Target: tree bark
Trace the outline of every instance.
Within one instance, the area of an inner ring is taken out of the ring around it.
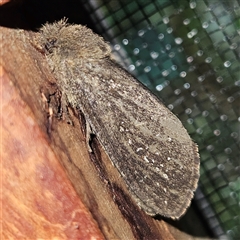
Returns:
[[[50,98],[54,111],[56,106],[56,98],[50,96],[56,92],[55,80],[49,69],[43,54],[34,47],[34,40],[36,33],[16,29],[0,28],[0,33],[3,37],[1,49],[1,102],[2,163],[3,190],[2,188],[3,224],[2,235],[5,239],[22,237],[27,239],[34,238],[42,238],[49,239],[56,237],[78,239],[89,239],[93,236],[98,239],[197,239],[179,231],[162,220],[157,220],[147,215],[135,205],[130,196],[124,183],[108,157],[95,138],[92,143],[93,153],[89,152],[84,133],[84,123],[75,109],[69,109],[71,119],[73,124],[68,124],[67,121],[57,119],[55,110],[52,117],[48,117],[48,108],[46,100]]]

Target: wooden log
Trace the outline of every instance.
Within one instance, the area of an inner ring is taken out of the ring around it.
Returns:
[[[56,237],[63,239],[89,239],[93,237],[100,239],[196,239],[176,229],[162,220],[157,220],[147,215],[135,205],[128,193],[127,189],[119,174],[95,138],[92,144],[93,153],[89,153],[84,134],[84,122],[79,120],[79,116],[75,109],[69,109],[73,125],[69,124],[65,121],[57,119],[54,114],[50,134],[48,130],[50,122],[48,117],[46,103],[43,99],[44,95],[47,99],[56,91],[55,80],[48,67],[44,55],[35,48],[33,43],[36,33],[1,27],[0,32],[4,37],[2,41],[0,62],[1,66],[1,114],[3,189],[2,188],[3,223],[2,236],[6,239],[15,238],[24,238],[29,239],[40,238],[49,239]],[[51,97],[53,110],[56,98]]]

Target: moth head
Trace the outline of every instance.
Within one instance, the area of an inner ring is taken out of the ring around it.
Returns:
[[[61,39],[61,32],[64,27],[67,26],[67,18],[66,20],[65,18],[60,21],[56,23],[52,24],[46,23],[40,30],[40,37],[39,41],[42,49],[46,54],[51,54],[55,51],[60,47],[59,43],[59,39]]]
[[[110,56],[111,49],[109,45],[103,40],[103,38],[92,32],[92,30],[82,25],[72,25],[67,23],[67,19],[65,18],[61,20],[52,24],[46,23],[40,30],[40,44],[43,51],[48,55],[56,54],[60,56],[60,57],[77,58],[98,59]]]
[[[43,47],[44,47],[45,52],[47,52],[52,53],[54,48],[58,47],[57,46],[57,39],[53,37],[54,38],[50,38],[46,39],[46,41]]]

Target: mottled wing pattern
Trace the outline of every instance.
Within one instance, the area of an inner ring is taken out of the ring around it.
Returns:
[[[44,25],[40,32],[39,42],[47,56],[48,62],[57,80],[57,84],[71,106],[80,108],[84,114],[93,131],[127,184],[129,190],[139,206],[150,215],[160,214],[167,217],[178,218],[185,212],[191,201],[199,176],[199,159],[196,146],[191,139],[179,120],[152,94],[129,74],[110,59],[110,48],[103,39],[84,26],[78,25],[68,25],[65,18],[57,23]]]
[[[70,104],[80,107],[91,127],[112,161],[119,171],[124,179],[131,193],[139,206],[151,215],[160,214],[167,217],[177,218],[181,216],[189,205],[196,187],[199,176],[199,159],[197,151],[197,146],[193,143],[184,127],[177,117],[170,112],[158,99],[124,70],[110,60],[106,59],[100,59],[82,63],[80,67],[76,66],[78,79],[74,79],[75,86],[68,95],[75,99],[69,99]],[[69,71],[68,61],[63,72]],[[86,76],[89,71],[91,74]]]

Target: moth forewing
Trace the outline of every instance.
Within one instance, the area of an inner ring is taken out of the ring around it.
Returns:
[[[89,29],[80,25],[68,25],[65,20],[52,24],[46,24],[40,31],[40,44],[44,47],[48,62],[57,80],[58,87],[66,97],[68,102],[71,106],[80,108],[89,124],[111,160],[120,173],[137,204],[149,215],[159,214],[171,218],[179,218],[186,210],[190,203],[197,185],[199,174],[199,158],[196,145],[192,141],[179,119],[173,114],[148,90],[117,64],[110,59],[110,47],[104,42],[102,38],[95,34]]]

